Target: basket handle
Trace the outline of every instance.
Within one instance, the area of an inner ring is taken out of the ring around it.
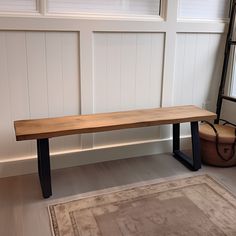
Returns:
[[[235,153],[236,139],[236,127],[235,130],[235,138],[233,144],[232,143],[231,154],[230,156],[227,160],[220,152],[219,147],[218,143],[219,145],[219,134],[215,127],[214,126],[214,125],[207,121],[203,121],[207,124],[212,128],[215,133],[216,137],[216,143],[215,141],[216,149],[217,153],[222,160],[225,161],[229,161],[233,158]]]

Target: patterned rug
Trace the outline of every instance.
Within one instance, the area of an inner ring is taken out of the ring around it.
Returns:
[[[108,189],[78,196],[76,200],[59,203],[49,206],[49,211],[51,220],[52,230],[55,236],[122,236],[179,236],[201,236],[205,235],[210,236],[236,235],[236,199],[231,193],[209,176],[205,175],[191,177],[159,182],[153,181],[137,185]]]

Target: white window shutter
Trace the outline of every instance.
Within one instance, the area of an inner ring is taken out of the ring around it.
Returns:
[[[230,1],[231,0],[179,0],[179,2],[178,17],[184,19],[198,19],[215,20],[227,18],[229,17]]]
[[[38,0],[0,0],[0,12],[36,12],[37,8],[37,4],[36,1]]]
[[[69,0],[71,1],[63,0],[48,0],[48,11],[51,13],[67,13],[82,14],[86,13],[97,14],[106,14],[113,15],[111,14],[120,15],[159,15],[160,0]]]

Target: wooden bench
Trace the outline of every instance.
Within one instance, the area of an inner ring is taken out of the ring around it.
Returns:
[[[47,198],[52,195],[51,182],[50,155],[49,150],[49,138],[67,135],[99,132],[123,129],[153,126],[160,125],[173,124],[173,153],[175,157],[185,165],[192,170],[198,170],[201,166],[200,149],[198,129],[198,121],[215,119],[216,115],[213,113],[194,106],[179,106],[175,107],[137,110],[130,111],[85,115],[60,117],[56,118],[35,119],[14,121],[14,124],[17,141],[37,139],[38,171],[43,197]],[[180,124],[186,122],[191,122],[192,148],[193,158],[190,158],[180,151]]]

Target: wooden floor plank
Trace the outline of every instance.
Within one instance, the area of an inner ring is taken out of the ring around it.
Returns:
[[[133,158],[122,160],[112,161],[52,171],[52,177],[54,184],[54,195],[49,199],[42,199],[39,182],[37,174],[33,174],[14,177],[4,178],[0,179],[0,235],[9,236],[52,236],[51,232],[47,207],[48,205],[74,195],[91,191],[149,180],[170,177],[181,176],[187,174],[209,174],[217,179],[224,184],[236,195],[236,167],[226,168],[220,168],[205,166],[197,172],[191,172],[178,162],[171,155],[165,154],[159,155]]]

